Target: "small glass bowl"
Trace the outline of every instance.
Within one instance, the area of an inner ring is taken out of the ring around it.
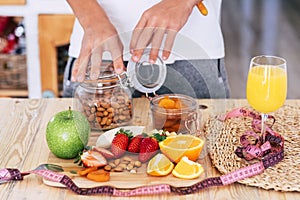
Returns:
[[[190,134],[194,135],[198,128],[199,115],[197,110],[198,106],[197,101],[193,98],[185,95],[179,94],[163,94],[165,95],[160,95],[153,98],[150,102],[150,106],[151,110],[153,127],[154,129],[185,134]],[[180,108],[165,108],[158,104],[163,98],[175,99],[180,102],[181,105]]]

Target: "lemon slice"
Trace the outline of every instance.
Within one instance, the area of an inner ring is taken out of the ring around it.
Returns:
[[[184,156],[175,167],[172,172],[172,174],[176,177],[184,179],[194,179],[199,177],[204,171],[202,165],[196,162],[189,160],[188,157]]]
[[[147,167],[147,174],[154,176],[165,176],[169,174],[170,174],[174,167],[174,164],[164,155],[160,153],[159,153],[150,160]]]
[[[202,150],[205,142],[198,137],[191,135],[176,135],[174,136],[170,136],[161,142],[159,144],[161,152],[165,155],[172,161],[176,163],[178,163],[182,157],[187,156],[190,160],[195,161],[197,160]]]

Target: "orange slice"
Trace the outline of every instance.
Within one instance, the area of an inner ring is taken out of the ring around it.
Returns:
[[[202,150],[205,142],[198,137],[191,135],[176,135],[174,136],[170,136],[161,142],[159,144],[161,152],[165,155],[172,161],[176,163],[180,161],[182,157],[187,156],[190,160],[195,161],[197,160]]]
[[[176,177],[184,179],[194,179],[199,177],[204,171],[202,165],[196,162],[189,160],[188,157],[184,156],[175,167],[172,172],[172,174]]]
[[[174,164],[164,155],[160,153],[159,153],[150,160],[147,167],[147,174],[154,176],[165,176],[169,174],[170,174],[174,167]]]

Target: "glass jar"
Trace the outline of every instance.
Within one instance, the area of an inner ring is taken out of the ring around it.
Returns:
[[[155,96],[150,102],[150,106],[152,115],[152,121],[154,129],[185,134],[195,134],[199,127],[199,115],[197,109],[198,105],[196,100],[193,98],[185,95],[179,94],[166,94],[162,95]],[[166,99],[165,103],[161,100]]]
[[[78,110],[85,114],[93,130],[106,130],[129,124],[131,123],[133,115],[132,102],[132,97],[129,88],[127,88],[128,80],[126,74],[117,75],[110,69],[101,72],[99,78],[94,81],[90,80],[87,76],[85,81],[80,84],[77,88],[74,94],[74,107]]]

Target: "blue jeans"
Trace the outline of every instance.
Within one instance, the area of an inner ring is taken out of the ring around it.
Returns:
[[[184,94],[196,98],[229,98],[230,92],[224,60],[223,58],[221,59],[193,60],[181,60],[167,65],[167,74],[165,82],[161,88],[155,94],[164,94],[173,93]],[[71,77],[71,73],[75,58],[69,58],[67,65],[65,69],[64,77],[63,92],[63,97],[73,97],[75,89],[79,83],[70,81]],[[139,97],[145,95],[132,88],[133,97]]]

